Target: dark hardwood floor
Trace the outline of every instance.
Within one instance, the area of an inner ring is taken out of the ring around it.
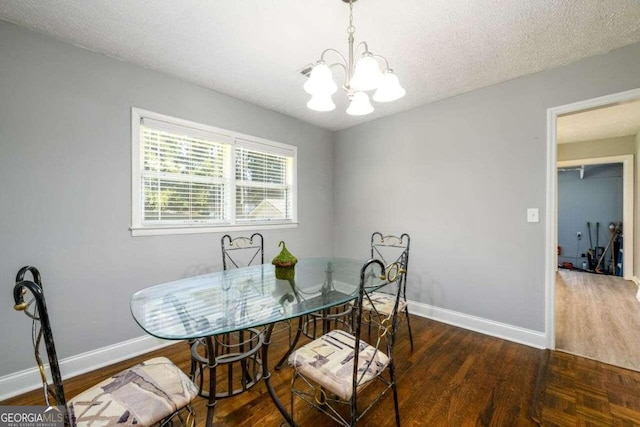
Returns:
[[[511,426],[532,426],[537,424],[529,417],[539,366],[544,360],[544,351],[413,316],[411,320],[414,333],[415,349],[411,353],[406,326],[401,325],[395,352],[397,367],[401,419],[403,426],[453,426],[476,425]],[[218,402],[215,415],[215,426],[280,426],[282,419],[268,395],[262,382],[244,395]],[[65,381],[66,395],[71,396],[128,366],[155,355],[165,355],[187,371],[189,364],[189,354],[186,343],[178,344]],[[389,395],[361,421],[364,426],[394,426],[393,398]],[[333,426],[333,422],[297,399],[295,414],[297,422],[304,426]],[[285,405],[289,407],[290,367],[273,373],[273,383]],[[43,404],[40,389],[2,402],[3,405],[31,405]],[[274,363],[285,347],[286,335],[280,334],[272,348],[270,364]],[[197,398],[195,404],[198,426],[204,425],[206,407],[203,399]]]

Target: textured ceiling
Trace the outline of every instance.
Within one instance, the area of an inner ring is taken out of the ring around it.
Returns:
[[[571,62],[640,41],[640,0],[514,0],[507,2],[495,0],[361,0],[354,4],[356,42],[367,40],[371,51],[387,57],[407,92],[405,97],[392,103],[375,105],[377,111],[365,117],[350,117],[344,111],[348,103],[343,92],[334,95],[337,109],[327,114],[306,109],[307,95],[302,89],[304,78],[297,72],[305,65],[316,60],[325,48],[334,47],[346,55],[347,43],[348,5],[341,0],[128,0],[1,0],[0,18],[86,48],[172,75],[238,98],[332,130],[341,129],[440,99]]]
[[[640,133],[640,101],[634,101],[577,113],[564,116],[558,118],[557,127],[557,139],[558,143],[568,143],[635,135]]]

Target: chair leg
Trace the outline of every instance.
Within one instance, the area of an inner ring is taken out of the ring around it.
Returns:
[[[356,427],[358,418],[357,409],[356,397],[356,393],[354,391],[354,395],[351,400],[350,417],[349,421],[350,425],[350,427]]]
[[[173,427],[175,425],[174,420],[176,418],[179,420],[181,425],[185,427],[195,427],[195,414],[193,409],[190,404],[185,407],[175,411],[175,412],[165,419],[161,421],[158,427],[162,427],[169,426]],[[182,412],[186,412],[186,416],[184,418]]]
[[[213,425],[215,407],[217,402],[216,403],[215,398],[212,402],[208,401],[206,404],[207,408],[207,412],[205,424],[206,427],[212,427]]]
[[[287,360],[289,356],[293,351],[302,333],[303,324],[304,320],[302,317],[298,317],[298,325],[296,333],[287,351],[278,362],[275,366],[275,370],[280,370]]]
[[[291,383],[290,392],[290,402],[291,406],[290,409],[291,419],[294,425],[295,425],[294,412],[294,397],[295,393],[293,391],[296,379],[297,379],[297,371],[294,370],[294,371]]]
[[[190,368],[190,372],[189,376],[192,381],[194,381],[196,370],[196,362],[193,357],[192,359],[191,357]],[[189,347],[189,352],[191,352],[192,345],[195,343],[195,340],[188,340],[187,343]]]
[[[399,404],[397,388],[395,377],[395,368],[392,362],[389,367],[390,377],[391,382],[394,400],[394,404],[396,423],[396,427],[400,427],[400,421]]]
[[[410,343],[410,347],[413,352],[413,341],[411,328],[410,323],[410,318],[408,308],[408,306],[406,306],[404,312],[405,310],[405,313],[407,324],[409,335]]]

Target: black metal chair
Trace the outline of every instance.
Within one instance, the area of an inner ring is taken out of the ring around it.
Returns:
[[[397,325],[397,313],[405,270],[402,264],[394,263],[386,267],[382,261],[373,259],[366,262],[361,269],[358,296],[354,303],[354,318],[355,334],[336,329],[305,345],[291,354],[288,360],[294,371],[291,388],[291,413],[294,418],[294,398],[298,397],[325,414],[343,426],[354,426],[389,390],[393,391],[396,425],[400,426],[397,389],[394,368],[393,350]],[[395,290],[395,302],[390,313],[386,314],[378,312],[374,306],[369,310],[363,310],[363,303],[370,300],[371,294],[367,285],[371,274],[379,275],[390,283],[385,286]],[[377,327],[378,333],[374,344],[369,344],[360,338],[361,327],[364,319]],[[368,386],[375,382],[383,387]],[[370,392],[365,396],[365,386]]]
[[[410,237],[406,232],[399,236],[390,235],[384,236],[379,232],[374,232],[371,237],[371,258],[380,260],[386,265],[397,262],[404,266],[404,270],[408,270],[410,242]],[[395,299],[395,295],[390,295],[383,291],[374,293],[369,301],[365,301],[364,310],[370,310],[373,304],[379,312],[388,313],[392,309]],[[413,350],[413,342],[408,305],[406,299],[406,285],[407,275],[404,273],[401,285],[401,296],[398,311],[398,313],[403,313],[406,320],[409,336],[411,349]]]
[[[22,311],[32,320],[32,338],[34,351],[42,382],[45,404],[50,407],[58,406],[65,426],[88,425],[115,426],[144,426],[173,424],[174,420],[179,419],[183,425],[193,426],[195,422],[194,413],[190,404],[197,394],[197,388],[182,371],[168,359],[164,357],[153,358],[119,373],[70,399],[66,399],[40,275],[36,267],[26,266],[19,270],[13,292],[15,310]],[[51,371],[52,385],[48,380],[40,353],[40,349],[43,339]],[[28,302],[24,301],[26,293],[31,293],[34,298]],[[30,273],[33,280],[25,280],[26,273]]]
[[[208,399],[208,407],[215,408],[216,400],[235,396],[248,390],[257,384],[262,377],[262,361],[260,355],[264,339],[263,330],[254,328],[221,334],[214,337],[201,338],[190,342],[191,352],[191,377],[199,388],[199,395]],[[222,237],[221,242],[223,269],[227,270],[264,263],[264,255],[263,236],[257,232],[249,237],[240,237],[232,238],[228,234]],[[208,411],[207,416],[213,418],[213,411]],[[209,354],[216,355],[209,361]]]

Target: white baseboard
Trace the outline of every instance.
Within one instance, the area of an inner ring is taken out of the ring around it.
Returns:
[[[639,302],[640,300],[640,280],[637,276],[633,276],[632,281],[638,286],[638,290],[636,294],[636,298]]]
[[[409,301],[409,311],[412,315],[416,315],[452,325],[484,334],[533,347],[543,349],[547,348],[547,338],[545,333],[515,326],[462,313],[437,307],[422,303]]]
[[[175,343],[175,341],[168,341],[149,336],[143,336],[59,360],[59,365],[63,379],[69,378],[143,354]],[[0,377],[0,401],[41,387],[40,373],[36,367]],[[46,368],[50,379],[48,362]],[[46,351],[42,355],[46,360]],[[33,363],[36,363],[34,358]]]

